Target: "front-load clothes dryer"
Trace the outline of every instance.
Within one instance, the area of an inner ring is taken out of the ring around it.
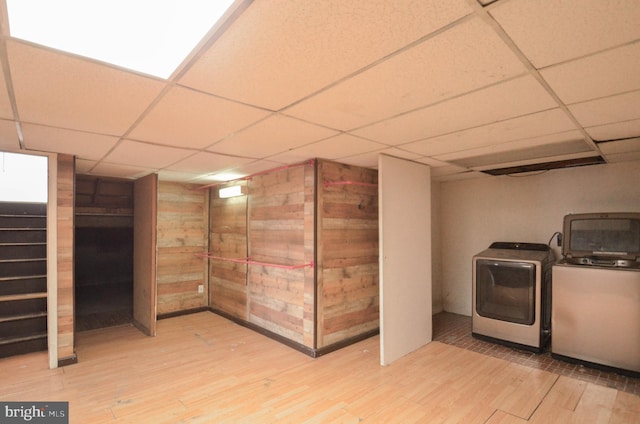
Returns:
[[[473,257],[472,320],[472,335],[477,338],[541,353],[549,342],[551,321],[551,272],[554,261],[553,251],[548,245],[535,243],[496,242]]]

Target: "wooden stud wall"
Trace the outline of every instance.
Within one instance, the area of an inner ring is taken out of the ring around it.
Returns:
[[[378,240],[378,206],[377,171],[328,161],[319,161],[317,186],[318,194],[317,266],[318,270],[317,293],[317,347],[321,348],[375,330],[379,327]]]
[[[247,234],[247,196],[219,199],[217,187],[211,191],[210,210],[210,251],[212,255],[223,258],[238,259],[246,259],[248,255]],[[214,308],[224,312],[238,319],[247,320],[247,265],[222,260],[210,259],[210,305]],[[246,190],[246,182],[242,182],[243,188]]]
[[[197,190],[198,185],[160,181],[158,189],[157,236],[157,314],[159,315],[205,307],[208,305],[207,262],[195,255],[208,251],[208,198],[206,190]],[[198,288],[202,284],[204,292],[198,294]]]

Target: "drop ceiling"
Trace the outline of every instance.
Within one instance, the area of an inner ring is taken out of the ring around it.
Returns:
[[[10,37],[5,2],[1,1],[2,33],[0,43],[0,150],[27,153],[52,152],[76,155],[78,173],[135,179],[156,172],[161,179],[203,183],[230,175],[243,176],[317,157],[374,168],[381,152],[431,165],[436,178],[442,180],[483,176],[481,171],[602,156],[607,163],[640,159],[640,3],[636,0],[499,0],[494,2],[470,0],[237,0],[221,23],[211,22],[212,29],[174,73],[165,80]]]

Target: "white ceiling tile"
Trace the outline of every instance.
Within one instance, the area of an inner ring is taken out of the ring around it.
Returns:
[[[607,163],[615,163],[633,161],[640,161],[640,152],[629,152],[625,153],[619,153],[615,154],[607,155]]]
[[[194,154],[194,151],[150,144],[127,140],[123,140],[115,148],[104,160],[108,162],[134,166],[142,166],[156,169],[163,168],[169,165]]]
[[[379,155],[383,154],[409,160],[419,161],[418,159],[421,155],[398,148],[392,147],[379,150],[346,157],[339,158],[339,162],[351,165],[360,166],[377,169],[378,167],[378,159]]]
[[[337,131],[333,130],[279,114],[274,114],[266,119],[246,129],[236,133],[208,148],[212,152],[223,154],[256,158],[261,158],[283,152],[335,135]]]
[[[17,129],[15,121],[9,120],[0,119],[0,150],[9,151],[16,151],[20,149],[20,147]]]
[[[420,161],[421,155],[401,149],[402,148],[389,147],[391,148],[386,148],[377,152],[380,154],[384,154],[404,159]]]
[[[570,105],[569,109],[574,116],[583,126],[588,127],[636,119],[640,119],[640,90],[623,94]]]
[[[27,124],[22,125],[23,136],[26,149],[68,154],[74,155],[81,159],[98,160],[102,159],[116,144],[119,139],[117,136],[112,136],[64,129],[39,125]]]
[[[578,159],[593,158],[599,155],[594,152],[584,152],[579,153],[556,155],[548,155],[527,159],[521,159],[510,161],[503,161],[494,163],[475,166],[471,166],[471,169],[478,171],[491,170],[509,168],[545,163],[566,161]],[[535,172],[534,170],[529,172]]]
[[[636,137],[640,136],[640,119],[626,121],[585,128],[588,134],[595,140],[599,141],[612,140]]]
[[[164,84],[159,81],[92,62],[9,40],[7,46],[17,106],[21,120],[32,123],[111,135],[121,135],[125,133],[162,89]]]
[[[466,180],[470,179],[485,178],[493,178],[489,175],[481,172],[473,171],[463,171],[465,172],[460,172],[448,174],[440,175],[433,175],[433,180],[440,182],[446,182]]]
[[[337,0],[311,1],[272,0],[254,2],[193,66],[179,83],[243,102],[277,110],[298,100],[340,79],[471,12],[471,8],[465,0],[449,0],[445,2],[434,0],[405,0],[393,2],[378,0]]]
[[[205,152],[200,152],[166,168],[168,170],[181,172],[202,173],[212,173],[219,170],[223,170],[239,166],[251,162],[253,159],[242,158]]]
[[[570,104],[640,89],[640,42],[632,44],[598,54],[562,64],[541,70],[541,74],[555,92],[565,103]]]
[[[266,117],[270,112],[223,99],[182,87],[172,87],[130,133],[128,138],[165,144],[178,147],[203,148],[209,145]]]
[[[438,177],[457,174],[462,173],[467,171],[467,169],[463,167],[452,165],[447,166],[432,167],[431,173],[432,177]]]
[[[403,149],[416,152],[425,156],[434,156],[466,150],[518,140],[565,132],[577,129],[575,125],[561,109],[553,109],[488,125],[402,145]]]
[[[6,78],[5,80],[4,72],[0,72],[0,119],[14,119],[13,109],[12,108],[7,89]]]
[[[600,0],[514,0],[500,2],[490,13],[536,67],[539,68],[585,55],[635,40],[640,38],[640,5],[637,0],[604,1]]]
[[[424,106],[510,78],[525,72],[525,67],[487,24],[477,18],[473,18],[442,33],[362,73],[300,103],[287,110],[288,114],[343,130],[349,130]]]
[[[395,145],[461,130],[543,110],[557,107],[556,102],[534,77],[527,75],[495,85],[422,109],[418,110],[353,131],[354,134],[389,144]]]
[[[608,142],[599,143],[598,146],[605,155],[625,153],[634,152],[640,152],[640,136],[635,138],[627,139]]]
[[[206,174],[193,173],[187,172],[181,172],[165,170],[158,171],[158,176],[159,180],[164,181],[187,182],[195,182],[193,183],[201,182],[206,176]]]
[[[287,151],[277,155],[271,156],[270,159],[283,162],[293,162],[305,160],[311,158],[321,158],[334,160],[343,157],[380,150],[387,147],[378,143],[344,133],[336,136]]]
[[[465,158],[479,157],[487,155],[513,152],[516,151],[525,151],[542,146],[565,145],[572,145],[574,150],[579,152],[590,151],[594,151],[593,146],[589,144],[584,140],[584,136],[581,131],[576,130],[530,138],[521,139],[498,144],[493,144],[434,156],[436,159],[447,162]]]
[[[340,159],[340,162],[348,165],[359,166],[367,168],[376,169],[378,168],[378,158],[382,150],[377,152],[371,152],[344,158]]]
[[[97,162],[92,160],[76,159],[75,162],[76,174],[85,174],[89,173],[92,168],[97,164]]]
[[[270,160],[258,160],[236,167],[230,168],[222,173],[217,173],[210,175],[208,179],[212,181],[230,181],[236,179],[242,178],[260,173],[269,171],[283,166],[283,163]]]
[[[155,169],[137,167],[101,162],[94,167],[88,172],[92,175],[106,176],[113,177],[131,179],[137,179],[155,172]]]

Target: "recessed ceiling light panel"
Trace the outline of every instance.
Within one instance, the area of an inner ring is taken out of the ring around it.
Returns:
[[[10,35],[16,38],[101,61],[139,72],[163,78],[170,76],[232,4],[232,0],[58,0],[6,0],[8,11]]]

